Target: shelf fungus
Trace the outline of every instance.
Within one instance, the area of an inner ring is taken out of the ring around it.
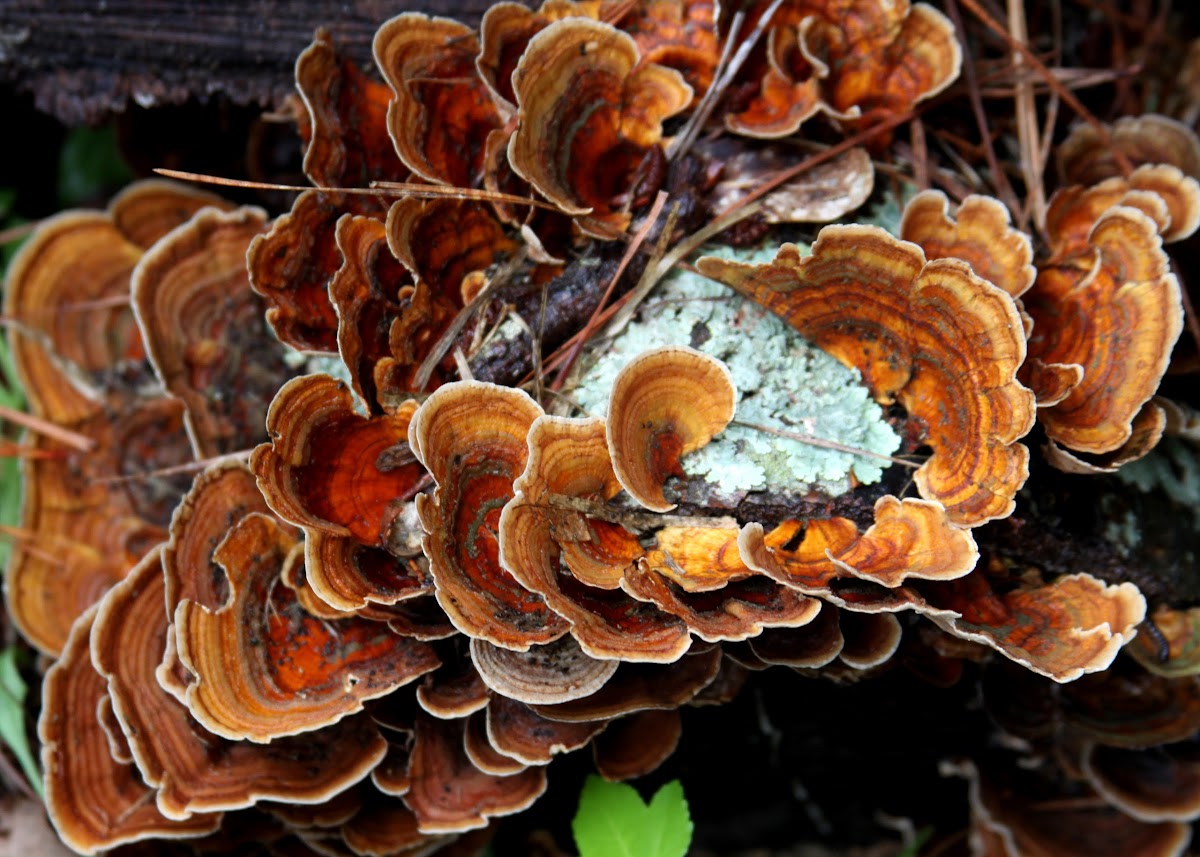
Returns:
[[[581,229],[597,238],[613,238],[628,226],[639,180],[651,171],[652,158],[662,157],[662,121],[687,108],[694,92],[676,70],[642,61],[633,38],[608,24],[583,18],[568,18],[551,24],[531,38],[512,76],[518,103],[517,128],[509,143],[508,156],[511,166],[564,213],[587,216],[577,221]]]
[[[392,414],[364,417],[355,411],[351,394],[342,382],[321,374],[293,378],[278,391],[267,414],[267,430],[275,440],[256,449],[250,461],[265,499],[278,516],[304,530],[307,579],[318,597],[337,610],[354,611],[372,604],[391,604],[431,592],[429,581],[413,555],[419,551],[412,499],[427,483],[426,473],[408,447],[408,430],[417,403],[412,400]]]
[[[428,644],[397,635],[383,623],[357,618],[325,620],[306,613],[292,590],[278,582],[285,558],[296,543],[293,534],[270,516],[252,512],[234,524],[212,556],[228,577],[229,598],[218,610],[184,599],[175,610],[173,622],[180,664],[197,678],[186,690],[185,700],[194,717],[210,731],[233,740],[267,741],[324,727],[360,710],[364,701],[387,694],[437,667],[439,661]]]
[[[881,403],[900,402],[933,454],[914,475],[921,496],[942,503],[954,524],[973,526],[1011,514],[1015,494],[1028,476],[1028,450],[1016,441],[1030,431],[1034,418],[1033,395],[1014,378],[1026,354],[1023,326],[1012,297],[973,273],[965,262],[947,258],[928,261],[918,246],[894,238],[874,226],[831,226],[823,229],[807,258],[793,245],[785,244],[771,263],[756,266],[707,256],[698,261],[700,271],[764,305],[846,365],[857,368],[870,392]]]
[[[929,4],[878,0],[854,4],[852,9],[831,0],[791,0],[778,9],[770,22],[766,40],[766,56],[759,60],[759,80],[751,102],[741,111],[726,116],[726,126],[736,133],[765,138],[785,137],[796,132],[804,122],[821,111],[842,120],[907,112],[917,103],[939,93],[958,77],[962,60],[958,39],[951,21]],[[767,4],[757,3],[754,9],[760,16]]]
[[[1107,140],[1091,123],[1079,122],[1064,141],[1057,146],[1056,153],[1059,174],[1065,184],[1089,186],[1122,174],[1113,153],[1120,152],[1135,167],[1150,164],[1170,164],[1192,178],[1200,179],[1200,139],[1192,128],[1178,120],[1159,114],[1120,117],[1110,126],[1106,126]]]
[[[388,132],[402,161],[414,173],[427,181],[461,187],[478,186],[482,176],[484,144],[489,133],[501,125],[500,116],[474,63],[479,52],[478,36],[471,28],[446,18],[435,18],[409,12],[385,22],[374,35],[374,57],[394,94],[387,115]]]
[[[1200,222],[1200,185],[1171,166],[1142,166],[1127,179],[1112,178],[1090,188],[1070,187],[1054,195],[1046,218],[1052,253],[1040,266],[1036,285],[1022,298],[1034,322],[1028,352],[1039,364],[1074,364],[1081,367],[1081,379],[1059,402],[1039,410],[1039,418],[1048,436],[1048,455],[1054,466],[1074,472],[1112,471],[1124,463],[1142,456],[1159,441],[1166,421],[1162,409],[1152,402],[1183,324],[1179,285],[1161,244],[1191,234]]]
[[[416,412],[409,427],[409,444],[418,461],[427,467],[438,488],[417,497],[417,510],[426,533],[422,547],[430,563],[437,601],[455,626],[464,633],[518,651],[555,640],[567,631],[567,623],[547,607],[541,596],[522,588],[500,562],[498,537],[500,510],[513,497],[514,482],[527,463],[526,434],[542,409],[523,391],[474,381],[447,385],[434,392]]]

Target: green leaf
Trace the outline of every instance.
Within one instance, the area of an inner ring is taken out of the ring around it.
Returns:
[[[96,201],[133,179],[132,173],[119,151],[114,127],[110,125],[96,129],[80,127],[71,130],[64,141],[60,156],[58,190],[60,204],[66,208]]]
[[[30,784],[38,794],[42,794],[42,780],[28,743],[25,725],[24,701],[27,689],[17,667],[17,649],[10,647],[0,652],[0,738],[12,751]]]
[[[895,857],[918,857],[920,849],[927,843],[934,833],[934,828],[932,826],[924,828],[917,833],[912,843],[899,854]]]
[[[665,785],[654,795],[648,807],[632,786],[608,782],[592,774],[585,783],[572,827],[576,845],[581,857],[683,857],[690,844],[693,828],[682,786],[677,780]]]

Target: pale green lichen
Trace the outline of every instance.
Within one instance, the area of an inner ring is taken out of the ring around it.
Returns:
[[[900,441],[861,382],[860,376],[799,336],[791,327],[758,305],[741,298],[726,287],[685,271],[676,271],[663,281],[642,307],[637,318],[612,340],[598,342],[587,358],[573,396],[590,414],[603,415],[616,374],[643,350],[666,345],[688,345],[727,363],[738,389],[736,420],[833,441],[884,456],[897,451]],[[741,425],[731,425],[709,445],[686,457],[682,465],[689,476],[702,479],[729,496],[756,491],[807,493],[814,490],[834,497],[850,489],[854,479],[865,485],[880,480],[886,460],[820,448]],[[714,252],[754,264],[772,259],[776,246],[749,252],[732,252],[725,248]]]
[[[1178,505],[1191,511],[1191,527],[1200,531],[1200,463],[1193,448],[1185,441],[1174,438],[1166,438],[1145,457],[1121,467],[1116,474],[1119,479],[1143,492],[1161,491]]]

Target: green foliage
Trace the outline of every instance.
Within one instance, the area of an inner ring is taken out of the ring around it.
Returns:
[[[927,843],[934,833],[933,827],[926,827],[919,831],[914,838],[913,842],[895,857],[918,857],[921,848]]]
[[[24,703],[27,689],[18,669],[16,648],[10,647],[0,652],[0,740],[7,744],[18,761],[28,781],[40,795],[42,791],[40,775],[29,745],[25,728]]]
[[[608,782],[592,774],[585,783],[572,827],[576,845],[581,857],[683,857],[688,849],[694,830],[682,786],[678,780],[663,785],[647,805],[632,786]]]
[[[94,204],[133,179],[133,175],[121,155],[112,125],[96,129],[81,127],[71,130],[64,141],[60,155],[58,183],[59,203],[65,208],[87,204]]]

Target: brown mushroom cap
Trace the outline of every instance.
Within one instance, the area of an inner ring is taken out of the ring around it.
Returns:
[[[119,763],[110,756],[108,740],[95,714],[98,702],[107,690],[105,680],[92,666],[87,645],[97,610],[94,606],[77,621],[58,661],[48,670],[43,688],[42,710],[38,723],[38,738],[42,742],[41,761],[45,776],[45,800],[50,819],[62,840],[80,854],[92,854],[125,843],[153,837],[164,838],[198,837],[216,830],[221,822],[220,814],[196,814],[184,820],[174,820],[161,814],[154,800],[154,790],[146,785],[132,765]]]
[[[524,468],[527,457],[526,434],[542,409],[523,391],[472,381],[445,385],[434,392],[416,412],[409,427],[409,443],[415,455],[429,470],[438,487],[433,493],[418,496],[417,509],[427,534],[423,545],[436,586],[436,599],[455,626],[470,636],[482,638],[502,647],[520,651],[555,640],[567,631],[566,622],[554,615],[540,596],[524,589],[500,563],[498,537],[500,508],[513,497],[513,483]]]
[[[680,457],[699,448],[724,429],[733,418],[737,394],[729,369],[716,359],[687,347],[669,346],[642,353],[617,374],[610,396],[607,421],[608,444],[615,475],[627,492],[644,507],[663,513],[676,507],[663,495],[663,485],[669,476],[683,476]]]
[[[384,743],[367,717],[350,718],[316,736],[279,740],[267,745],[227,741],[199,727],[186,708],[156,682],[156,671],[170,631],[164,605],[165,588],[159,549],[154,549],[103,599],[91,633],[92,662],[106,680],[119,723],[145,782],[157,789],[157,808],[169,818],[186,819],[194,813],[244,808],[264,799],[310,804],[320,803],[366,776],[383,755]]]
[[[486,712],[486,731],[489,742],[497,752],[530,766],[547,765],[555,755],[572,752],[586,745],[607,726],[608,720],[588,721],[558,721],[545,718],[524,703],[497,695],[490,700]]]
[[[1178,281],[1170,272],[1155,222],[1141,211],[1120,204],[1104,212],[1089,230],[1084,248],[1058,256],[1059,261],[1041,267],[1036,285],[1023,299],[1035,323],[1029,346],[1033,355],[1046,363],[1074,363],[1083,366],[1083,378],[1059,404],[1039,410],[1039,419],[1051,440],[1074,451],[1102,454],[1118,449],[1130,439],[1133,419],[1157,389],[1173,345],[1183,328]]]
[[[1094,743],[1084,750],[1081,757],[1081,767],[1089,782],[1106,801],[1134,818],[1146,822],[1176,821],[1189,822],[1200,818],[1200,765],[1188,745],[1176,745],[1140,750],[1108,747]]]
[[[922,497],[943,503],[954,523],[972,527],[1012,513],[1015,493],[1028,475],[1028,450],[1016,441],[1031,429],[1034,418],[1034,397],[1014,377],[1026,354],[1022,323],[1012,297],[971,272],[965,262],[948,259],[927,261],[921,249],[872,226],[829,226],[821,230],[810,256],[802,258],[795,245],[783,245],[772,263],[756,266],[705,256],[697,264],[703,274],[731,286],[767,307],[846,365],[857,368],[877,402],[900,401],[935,453],[914,475]]]
[[[245,257],[250,240],[264,232],[265,213],[258,209],[244,208],[229,213],[207,208],[161,239],[144,255],[132,273],[132,301],[150,361],[165,390],[183,401],[187,410],[185,423],[197,458],[205,458],[240,450],[262,439],[266,400],[286,378],[282,347],[273,339],[264,321],[262,301],[248,287]]]
[[[601,688],[617,670],[618,664],[616,660],[599,660],[588,656],[570,635],[544,645],[532,646],[527,652],[517,652],[497,647],[481,639],[473,639],[470,644],[471,659],[484,683],[496,693],[508,698],[529,704],[556,704],[589,696]]]
[[[1118,150],[1135,166],[1147,164],[1170,164],[1191,177],[1200,179],[1200,140],[1192,128],[1177,120],[1159,114],[1144,114],[1139,116],[1123,116],[1107,128],[1107,140],[1091,123],[1079,122],[1056,150],[1058,169],[1064,184],[1091,185],[1122,174],[1113,155]]]
[[[464,656],[446,663],[425,677],[416,692],[416,699],[422,709],[438,719],[454,719],[466,717],[485,708],[490,697],[489,689],[476,666],[474,659]]]
[[[373,45],[375,60],[395,95],[387,114],[388,132],[401,159],[415,174],[429,181],[463,187],[475,186],[482,170],[483,145],[488,133],[502,122],[474,63],[480,47],[473,29],[447,18],[433,18],[417,13],[406,13],[388,20],[376,32]]]
[[[482,772],[472,764],[463,747],[464,720],[438,720],[422,714],[416,718],[415,734],[409,771],[413,786],[402,799],[417,816],[419,829],[425,833],[449,833],[484,827],[489,818],[511,814],[527,808],[546,790],[546,769],[539,765],[510,776],[500,777]]]
[[[611,237],[612,230],[623,231],[631,216],[621,209],[617,198],[631,191],[635,171],[651,148],[660,145],[663,121],[687,107],[694,94],[678,71],[641,60],[634,39],[610,25],[578,16],[554,22],[531,38],[512,77],[519,108],[517,129],[509,143],[508,156],[511,167],[566,214],[589,215],[579,226],[597,237]]]
[[[593,741],[593,751],[597,772],[607,780],[617,782],[644,776],[654,771],[674,753],[682,733],[682,720],[678,709],[640,711],[614,720]]]
[[[339,54],[329,33],[319,28],[312,44],[299,55],[295,67],[296,85],[308,114],[307,128],[301,122],[301,133],[305,137],[304,172],[319,187],[343,187],[364,185],[373,180],[402,181],[409,173],[397,156],[387,132],[386,117],[392,94],[390,88],[369,78],[351,61]]]
[[[217,610],[183,599],[173,614],[179,660],[198,680],[187,689],[186,702],[194,717],[212,732],[234,740],[243,739],[260,742],[322,728],[362,709],[362,701],[382,696],[434,669],[440,662],[429,645],[394,634],[385,624],[363,619],[323,620],[306,613],[289,588],[278,583],[284,561],[296,539],[273,518],[253,512],[236,523],[212,555],[228,576],[229,601]]]

